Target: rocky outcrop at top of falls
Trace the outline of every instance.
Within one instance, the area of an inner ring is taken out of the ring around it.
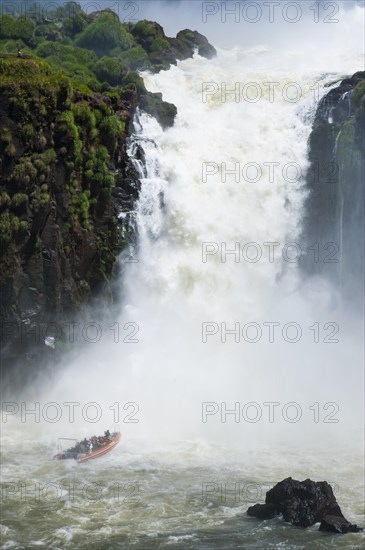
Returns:
[[[278,483],[266,493],[265,504],[256,504],[248,508],[247,515],[261,519],[271,519],[282,514],[284,521],[288,522],[295,526],[302,527],[308,527],[320,522],[320,530],[338,533],[358,532],[364,529],[352,524],[344,517],[335,497],[331,487],[326,481],[315,482],[308,479],[301,481],[294,480],[290,477]]]
[[[58,350],[64,349],[67,344],[59,330],[64,321],[73,320],[103,288],[112,300],[111,276],[117,265],[116,257],[131,238],[128,217],[120,214],[132,211],[139,189],[138,177],[126,153],[126,142],[137,105],[154,116],[166,127],[173,123],[177,107],[163,101],[161,95],[149,93],[136,70],[143,69],[158,71],[192,55],[197,51],[208,58],[215,54],[214,48],[198,33],[186,30],[171,38],[166,37],[161,26],[149,21],[124,24],[109,10],[86,15],[76,3],[67,3],[55,11],[52,18],[45,19],[38,14],[24,18],[3,15],[0,26],[0,239],[1,345],[3,368],[19,359],[32,361],[45,351],[55,354],[44,342],[42,327],[56,322],[56,335],[60,340]],[[23,57],[16,57],[19,47]]]
[[[304,237],[309,247],[318,242],[322,250],[327,246],[325,254],[329,261],[313,262],[313,256],[308,255],[307,270],[325,274],[338,282],[345,266],[351,267],[342,279],[343,290],[350,289],[359,302],[359,297],[356,291],[363,278],[363,253],[362,249],[364,225],[365,111],[365,72],[357,72],[350,78],[346,78],[336,85],[323,97],[318,106],[309,142],[309,153],[310,167],[307,178],[310,193],[307,203],[307,215],[304,221]],[[334,243],[339,252],[334,255],[342,260],[339,264],[333,264],[331,254],[334,248],[326,243]]]

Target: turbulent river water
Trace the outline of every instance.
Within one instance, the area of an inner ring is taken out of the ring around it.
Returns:
[[[294,66],[290,56],[279,61],[265,48],[220,50],[216,59],[208,61],[198,55],[156,75],[144,74],[146,86],[178,107],[175,125],[164,132],[153,117],[138,112],[128,151],[140,159],[136,164],[141,176],[141,192],[135,213],[129,214],[138,232],[138,245],[122,258],[121,312],[91,344],[90,340],[51,381],[30,390],[17,414],[9,416],[3,426],[3,548],[187,549],[272,548],[294,549],[363,548],[363,534],[335,536],[319,532],[317,526],[305,530],[295,528],[278,519],[264,522],[246,517],[245,511],[250,504],[264,501],[266,491],[284,477],[330,481],[345,515],[352,523],[362,524],[362,337],[358,320],[325,281],[302,278],[299,261],[289,261],[302,253],[312,254],[301,238],[306,195],[307,143],[318,99],[340,78],[359,69],[356,59],[344,60],[330,73],[314,62],[311,67]],[[85,437],[112,427],[114,423],[121,427],[122,441],[109,456],[82,465],[73,461],[51,462],[58,437]],[[39,407],[39,415],[25,415],[24,407]],[[74,419],[69,413],[74,402]]]

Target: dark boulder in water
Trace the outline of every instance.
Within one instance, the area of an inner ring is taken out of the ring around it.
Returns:
[[[283,515],[284,520],[298,526],[307,527],[312,525],[321,520],[323,514],[329,509],[334,507],[337,503],[331,487],[327,482],[314,482],[308,479],[302,482],[294,480],[289,477],[278,484],[266,493],[266,504],[273,504]]]
[[[249,507],[247,511],[247,515],[258,518],[259,519],[272,519],[278,515],[279,513],[275,505],[271,504],[256,504],[253,506]]]
[[[294,480],[290,477],[278,483],[270,490],[266,494],[265,504],[257,504],[250,507],[247,511],[247,515],[263,519],[271,519],[276,516],[282,514],[284,520],[295,526],[306,527],[312,526],[316,523],[321,522],[320,530],[325,530],[337,533],[358,532],[362,529],[350,523],[344,517],[335,497],[331,487],[326,481],[316,482],[309,479],[302,481]]]
[[[320,525],[319,530],[342,534],[350,532],[358,532],[363,530],[357,526],[352,524],[341,515],[335,515],[331,514],[326,514],[323,518]]]

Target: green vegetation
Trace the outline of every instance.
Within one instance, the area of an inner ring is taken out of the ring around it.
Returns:
[[[121,61],[131,69],[134,70],[139,68],[142,69],[147,69],[153,67],[149,60],[147,52],[143,48],[142,46],[138,45],[126,51],[122,52],[115,52],[120,54],[117,56],[120,57]]]
[[[352,96],[352,102],[355,108],[356,108],[360,107],[361,103],[363,104],[365,100],[365,80],[361,80],[357,85],[353,91]]]
[[[55,136],[57,143],[60,147],[65,147],[67,152],[67,156],[72,158],[74,163],[78,165],[81,163],[82,159],[81,153],[82,147],[82,143],[79,137],[79,131],[78,127],[75,123],[74,116],[72,111],[66,111],[56,116],[56,121]]]
[[[0,18],[0,39],[7,39],[11,38],[16,39],[22,39],[26,43],[31,44],[31,40],[34,33],[35,25],[33,21],[26,17],[22,17],[14,18],[8,15],[2,15]]]
[[[91,226],[89,221],[90,205],[90,190],[86,190],[81,192],[73,194],[70,210],[74,222],[80,221],[82,226],[86,230],[90,230]]]
[[[123,24],[119,20],[115,14],[109,11],[104,11],[92,22],[87,26],[81,34],[77,37],[75,42],[77,46],[93,50],[99,56],[109,55],[113,48],[120,47],[123,51],[133,46],[134,40]]]
[[[80,128],[81,126],[91,141],[97,137],[98,133],[96,127],[97,124],[96,119],[96,114],[92,111],[87,103],[83,102],[82,104],[73,104],[72,109],[74,119]]]
[[[16,54],[18,47],[22,47],[24,53],[44,59],[51,67],[69,77],[76,87],[85,86],[93,91],[105,91],[105,83],[111,86],[123,86],[125,77],[129,71],[141,69],[159,70],[167,67],[177,59],[189,57],[197,45],[203,48],[212,48],[204,37],[195,32],[186,30],[179,33],[178,37],[173,39],[166,37],[162,27],[158,23],[145,20],[134,23],[123,24],[111,9],[86,14],[76,2],[67,2],[58,8],[50,6],[47,12],[47,18],[38,14],[32,18],[31,13],[26,17],[12,17],[6,14],[0,18],[0,52]]]
[[[11,199],[11,209],[16,212],[20,213],[24,212],[28,203],[28,198],[27,194],[23,193],[15,193]]]
[[[34,191],[30,195],[32,211],[35,213],[39,213],[40,212],[48,207],[51,200],[50,194],[48,192],[48,188],[47,184],[43,184],[43,185],[35,187]]]
[[[116,113],[121,90],[117,89],[108,96],[94,96],[90,89],[74,87],[68,77],[37,58],[29,59],[0,58],[0,92],[3,97],[8,97],[11,115],[8,124],[3,126],[0,135],[0,151],[7,163],[8,169],[2,176],[0,187],[0,209],[4,214],[2,218],[4,225],[1,243],[6,247],[19,234],[25,237],[29,226],[29,219],[17,221],[17,215],[32,216],[42,215],[48,212],[55,200],[51,175],[56,170],[65,170],[64,175],[69,180],[65,187],[69,194],[64,196],[65,206],[70,217],[69,229],[78,225],[87,232],[91,229],[91,219],[95,208],[101,214],[107,206],[111,192],[115,184],[114,156],[125,140],[126,125],[125,119]],[[56,44],[54,49],[45,41],[39,50],[61,56],[69,47]],[[103,65],[107,71],[117,66],[120,72],[122,63],[112,59],[113,66],[108,62]],[[94,59],[93,52],[89,57],[82,52],[83,59]],[[74,50],[79,55],[79,47]]]
[[[133,208],[136,191],[131,180],[126,176],[125,145],[128,125],[136,105],[157,116],[162,125],[172,125],[176,111],[175,106],[163,102],[161,94],[151,94],[146,90],[143,80],[136,71],[148,69],[157,71],[192,55],[198,33],[193,34],[192,42],[184,35],[183,40],[167,38],[158,23],[145,22],[122,24],[110,9],[86,14],[74,1],[61,4],[57,1],[48,5],[46,16],[27,13],[27,18],[4,16],[0,19],[0,244],[2,257],[0,273],[0,282],[7,287],[4,308],[5,314],[20,320],[28,314],[28,303],[19,299],[19,282],[30,280],[38,292],[32,293],[33,305],[39,319],[51,312],[61,316],[73,315],[103,284],[108,283],[118,253],[127,243],[129,228],[118,220],[117,213],[120,207]],[[20,47],[23,55],[17,56]]]
[[[0,247],[6,247],[14,238],[16,234],[19,230],[19,221],[18,217],[8,210],[4,210],[6,211],[0,213]]]
[[[51,2],[45,17],[38,12],[33,16],[27,13],[27,18],[4,16],[0,17],[0,246],[2,255],[0,281],[7,289],[3,308],[5,313],[20,320],[27,314],[28,300],[20,301],[19,282],[30,280],[37,291],[32,294],[34,310],[41,319],[44,313],[64,316],[71,315],[109,280],[118,253],[127,243],[129,229],[118,221],[117,213],[120,206],[131,208],[136,192],[125,173],[125,146],[127,127],[136,105],[161,118],[164,125],[172,124],[176,110],[174,106],[163,102],[161,94],[149,94],[137,70],[159,70],[192,53],[192,45],[167,38],[159,25],[145,21],[138,24],[123,24],[110,9],[86,14],[75,2]],[[16,56],[20,47],[23,55]]]
[[[109,116],[104,118],[100,125],[100,133],[101,141],[106,144],[109,150],[114,153],[117,145],[118,137],[122,135],[125,131],[125,123],[114,116]]]
[[[2,191],[1,193],[0,191],[0,210],[6,209],[10,205],[11,201],[11,199],[9,195],[6,191]]]
[[[129,72],[125,79],[124,80],[124,85],[128,87],[131,83],[135,86],[137,90],[141,91],[146,92],[146,90],[144,82],[142,77],[136,72]]]
[[[46,85],[45,81],[48,77],[47,66],[68,77],[75,88],[89,95],[92,91],[101,92],[111,87],[123,87],[130,83],[129,72],[140,68],[144,69],[153,68],[154,62],[149,61],[148,52],[162,54],[170,49],[170,44],[159,25],[145,21],[132,25],[124,25],[110,9],[97,13],[86,15],[77,4],[69,3],[55,11],[53,21],[45,20],[37,21],[7,16],[3,16],[0,31],[0,53],[15,54],[20,46],[24,53],[43,60],[48,64],[42,67],[39,63],[36,68],[34,86],[42,85],[44,90]],[[21,77],[21,59],[16,59],[17,64],[14,68],[19,69],[18,77]],[[24,72],[23,81],[32,75]],[[155,65],[160,67],[161,60],[157,59]],[[49,84],[50,89],[55,81]]]
[[[106,82],[113,86],[121,85],[123,78],[127,73],[127,68],[118,60],[113,58],[103,57],[97,61],[94,67],[94,72],[96,76],[100,82]]]
[[[170,126],[173,122],[176,110],[171,104],[164,103],[161,96],[149,93],[145,87],[143,81],[135,71],[142,70],[158,71],[167,68],[178,59],[184,59],[191,56],[196,47],[208,57],[214,55],[215,50],[201,34],[187,30],[179,32],[176,38],[168,38],[159,23],[143,20],[136,23],[122,23],[112,9],[108,9],[86,14],[76,2],[67,2],[59,7],[51,6],[47,13],[47,18],[38,14],[27,18],[4,16],[0,34],[0,61],[2,51],[4,57],[17,53],[18,47],[23,48],[23,54],[30,57],[34,62],[36,67],[34,87],[38,87],[41,95],[51,95],[55,102],[54,109],[61,112],[70,99],[70,90],[60,88],[59,79],[63,76],[72,88],[82,93],[85,99],[91,98],[94,92],[103,93],[116,91],[119,96],[125,91],[136,89],[140,106],[150,114],[156,117],[163,126]],[[21,96],[21,90],[14,89],[16,108],[25,118],[29,116],[28,109],[32,107]],[[15,153],[14,144],[9,144],[5,153],[11,159]],[[16,63],[21,77],[23,59],[13,59]],[[21,88],[27,79],[30,86],[31,70],[28,76],[24,71]],[[88,137],[91,141],[97,137],[95,129]],[[45,65],[36,64],[36,60],[43,60]],[[46,108],[40,111],[41,116],[45,116]],[[55,88],[59,90],[58,98],[54,93]],[[55,70],[47,73],[47,67]],[[8,82],[11,85],[12,76]]]
[[[168,41],[165,36],[164,32],[161,26],[157,23],[146,20],[141,20],[135,25],[131,31],[136,40],[140,42],[144,49],[149,53],[156,50],[160,50],[164,48],[168,48],[170,45]]]

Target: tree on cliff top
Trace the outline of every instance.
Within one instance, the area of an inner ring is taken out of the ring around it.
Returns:
[[[89,25],[85,29],[76,39],[75,44],[81,47],[90,49],[96,52],[98,56],[109,55],[112,49],[119,47],[123,50],[127,50],[135,44],[133,38],[120,22],[116,15],[109,11],[104,11]]]

